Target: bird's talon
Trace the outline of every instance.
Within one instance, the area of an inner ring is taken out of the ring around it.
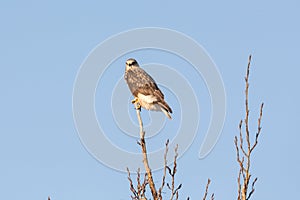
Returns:
[[[141,106],[138,102],[135,107],[135,109],[141,111]]]
[[[133,104],[137,103],[139,101],[137,100],[139,99],[135,98],[130,102]]]

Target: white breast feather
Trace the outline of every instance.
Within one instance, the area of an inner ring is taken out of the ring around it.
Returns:
[[[144,95],[140,93],[138,95],[139,100],[143,101],[150,104],[150,103],[154,103],[152,102],[157,101],[157,98],[153,95]]]
[[[153,104],[155,103],[152,103],[157,101],[157,97],[156,97],[153,95],[144,95],[140,93],[138,95],[139,102],[141,106],[148,110],[160,111],[161,110],[159,105],[157,104]]]

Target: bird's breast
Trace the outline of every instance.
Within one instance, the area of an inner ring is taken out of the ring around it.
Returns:
[[[139,102],[141,106],[142,107],[148,110],[150,110],[159,111],[160,109],[161,108],[157,105],[156,101],[157,103],[157,97],[156,97],[153,95],[144,95],[140,93],[139,92],[137,96],[139,100]]]

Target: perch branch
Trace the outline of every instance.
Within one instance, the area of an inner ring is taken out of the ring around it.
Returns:
[[[138,104],[138,103],[133,104],[135,105],[136,112],[139,123],[140,131],[140,141],[139,143],[142,149],[143,159],[143,163],[147,174],[148,180],[148,181],[150,188],[152,194],[153,200],[158,200],[157,190],[156,190],[152,175],[152,172],[149,165],[147,154],[146,144],[145,139],[145,133],[143,128],[143,124],[140,113],[140,108]]]

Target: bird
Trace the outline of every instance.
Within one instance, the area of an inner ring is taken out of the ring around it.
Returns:
[[[170,119],[172,119],[170,113],[172,113],[172,109],[170,107],[164,99],[164,95],[158,87],[154,80],[145,70],[141,68],[136,60],[130,57],[126,62],[124,78],[134,98],[132,101],[132,103],[137,105],[137,109],[143,108],[147,110],[157,111],[161,111]]]

